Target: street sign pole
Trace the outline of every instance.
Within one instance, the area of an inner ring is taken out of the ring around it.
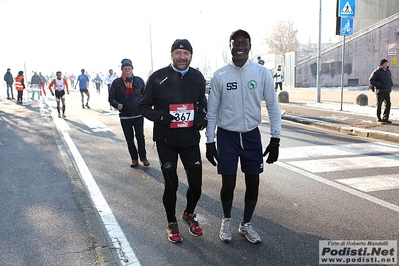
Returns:
[[[342,51],[342,57],[341,74],[341,92],[340,107],[340,111],[344,110],[343,109],[343,91],[344,77],[344,73],[345,55],[345,36],[346,38],[345,34],[343,38]]]
[[[354,30],[353,23],[353,19],[355,15],[356,0],[337,0],[337,21],[336,34],[343,36],[342,50],[341,69],[341,85],[340,110],[343,111],[343,91],[344,81],[345,51],[345,40],[346,36],[352,35]]]

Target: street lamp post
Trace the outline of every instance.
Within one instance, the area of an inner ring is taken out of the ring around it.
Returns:
[[[151,60],[150,58],[151,62],[151,75],[153,72],[153,56],[152,41],[152,36],[151,21],[149,22],[149,26],[150,42],[150,56]]]
[[[322,12],[322,0],[320,0],[319,5],[319,27],[318,46],[317,67],[317,93],[316,98],[317,103],[320,103],[321,99],[320,94],[321,94],[320,81],[321,63],[321,30]]]

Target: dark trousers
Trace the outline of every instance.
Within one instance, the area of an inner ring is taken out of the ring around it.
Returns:
[[[383,113],[382,120],[388,120],[389,118],[390,111],[391,105],[390,97],[390,93],[378,93],[376,94],[377,106],[377,119],[381,119],[382,106],[383,102],[385,106],[385,109]]]
[[[17,93],[18,93],[17,97],[17,101],[22,103],[23,98],[22,100],[23,96],[23,90],[18,90]]]
[[[176,222],[176,206],[177,198],[176,194],[178,189],[179,182],[177,172],[178,157],[180,154],[180,158],[186,172],[188,187],[186,194],[187,203],[186,204],[186,208],[187,214],[193,214],[202,193],[202,168],[201,155],[199,145],[197,145],[186,147],[178,147],[164,143],[161,141],[157,141],[156,144],[162,172],[164,177],[165,183],[163,198],[162,198],[168,222]]]
[[[11,93],[11,97],[14,98],[13,93],[13,88],[12,84],[7,83],[6,87],[7,85],[7,98],[10,98],[10,91]]]
[[[100,94],[100,85],[102,84],[99,83],[97,83],[95,84],[97,93]]]
[[[144,117],[136,117],[138,118],[124,119],[120,119],[124,135],[127,143],[130,156],[132,160],[137,160],[139,156],[141,159],[146,159],[145,138],[144,133]],[[136,137],[138,149],[134,142],[134,137]]]
[[[275,91],[277,91],[277,89],[279,86],[281,91],[282,89],[282,82],[275,82]]]

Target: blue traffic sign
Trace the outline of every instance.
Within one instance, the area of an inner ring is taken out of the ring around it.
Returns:
[[[354,17],[355,15],[355,10],[356,0],[337,0],[339,1],[338,8],[338,17]]]
[[[353,18],[351,17],[341,17],[340,20],[340,35],[346,35],[344,36],[352,35],[353,33]]]

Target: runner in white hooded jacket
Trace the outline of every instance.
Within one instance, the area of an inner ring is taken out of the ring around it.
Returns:
[[[261,105],[262,100],[265,100],[269,116],[271,140],[263,155],[269,155],[265,162],[269,164],[277,161],[278,157],[281,127],[281,113],[279,105],[274,89],[273,79],[270,73],[265,67],[250,60],[248,56],[251,46],[251,39],[249,34],[242,30],[237,30],[230,35],[230,47],[233,61],[215,72],[210,83],[211,87],[208,102],[208,106],[206,135],[207,139],[206,148],[206,158],[216,167],[215,159],[218,160],[217,170],[222,176],[222,186],[220,194],[223,211],[223,215],[219,238],[223,241],[231,241],[232,237],[231,225],[232,221],[231,213],[234,191],[236,184],[238,161],[240,160],[242,171],[245,175],[245,183],[246,187],[244,201],[244,212],[242,221],[239,226],[238,232],[246,237],[250,243],[261,243],[261,238],[252,226],[251,219],[257,203],[259,188],[259,175],[263,170],[264,166],[262,154],[261,134],[258,127],[262,120]],[[216,150],[215,136],[217,140],[217,148]],[[215,134],[217,126],[217,137]]]

